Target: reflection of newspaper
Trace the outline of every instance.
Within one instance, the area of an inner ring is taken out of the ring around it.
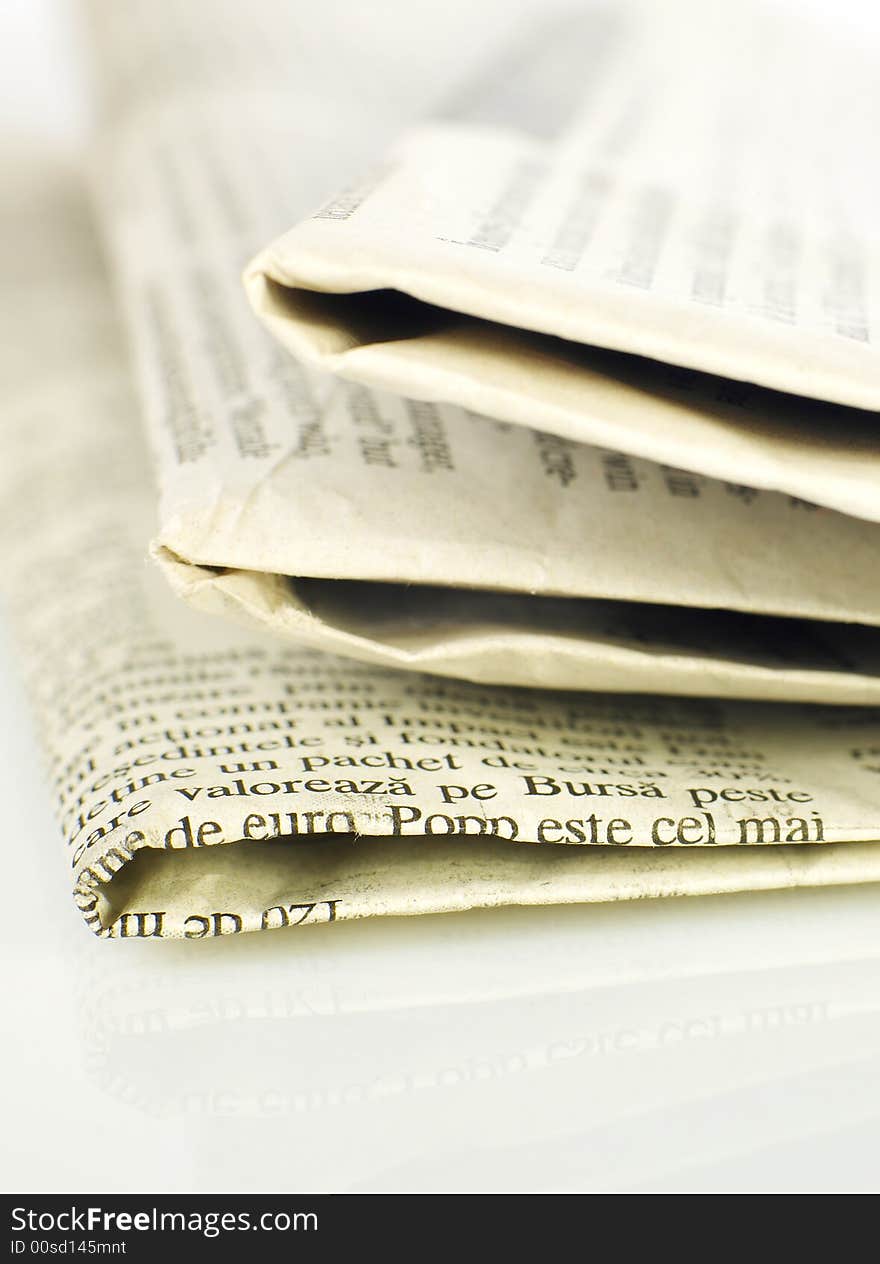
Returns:
[[[817,893],[794,901],[769,893],[750,902],[762,934],[747,936],[731,958],[729,920],[743,918],[740,899],[642,904],[628,909],[554,910],[554,925],[521,909],[495,915],[490,936],[480,918],[454,917],[410,935],[405,926],[388,924],[379,943],[343,932],[298,941],[295,971],[287,953],[223,950],[229,946],[204,944],[198,954],[168,943],[160,954],[141,943],[74,969],[93,1094],[110,1110],[115,1099],[145,1117],[199,1125],[209,1182],[229,1148],[213,1144],[234,1117],[251,1116],[264,1144],[256,1147],[248,1179],[264,1189],[283,1156],[288,1182],[305,1189],[350,1187],[352,1183],[440,1184],[424,1167],[425,1139],[440,1134],[457,1153],[453,1172],[470,1161],[473,1187],[564,1186],[572,1154],[563,1142],[606,1127],[630,1128],[627,1155],[646,1178],[694,1161],[695,1133],[688,1120],[696,1102],[733,1092],[794,1103],[772,1109],[764,1132],[779,1141],[805,1128],[803,1096],[777,1092],[791,1075],[807,1076],[811,1088],[838,1070],[856,1047],[864,1070],[846,1092],[815,1093],[823,1121],[856,1119],[864,1071],[875,1059],[880,1034],[872,890]],[[578,1147],[577,1181],[602,1187],[618,1179],[585,1139]],[[474,1144],[481,1158],[468,1160],[462,1139],[491,1136],[499,1120],[512,1120],[509,1149]],[[291,1153],[290,1134],[306,1127],[316,1141]],[[707,1162],[718,1137],[712,1130],[704,1138]],[[239,1075],[246,1050],[252,1075]],[[522,1117],[523,1100],[541,1103]]]
[[[880,725],[873,711],[495,689],[409,676],[299,651],[186,610],[139,560],[152,516],[133,404],[109,299],[73,179],[39,166],[10,181],[29,208],[28,233],[5,234],[9,279],[3,331],[9,397],[3,425],[5,588],[49,750],[51,776],[80,908],[92,929],[112,937],[203,937],[380,914],[404,914],[510,904],[566,902],[880,880],[880,790],[876,760]]]
[[[877,565],[880,527],[850,515],[871,512],[848,487],[871,483],[874,431],[838,408],[831,438],[821,406],[774,415],[772,438],[746,416],[743,391],[714,387],[706,400],[697,376],[675,377],[643,361],[626,382],[599,355],[447,316],[424,334],[325,354],[333,368],[371,383],[353,385],[296,362],[259,329],[242,303],[237,273],[251,252],[284,223],[328,196],[343,170],[359,168],[391,123],[378,108],[354,110],[342,90],[327,99],[310,77],[286,73],[284,6],[230,7],[223,21],[198,23],[199,6],[152,5],[138,27],[98,1],[94,43],[111,105],[95,170],[99,207],[124,299],[162,491],[156,555],[177,590],[197,606],[257,620],[282,636],[374,663],[489,683],[863,703],[878,701],[880,599],[863,580]],[[439,266],[447,251],[464,286],[471,257],[503,273],[508,254],[429,241],[436,229],[405,200],[437,184],[410,165],[456,158],[460,177],[479,201],[510,166],[510,152],[551,142],[499,131],[489,105],[505,110],[504,75],[458,103],[472,123],[446,119],[375,176],[354,214],[320,213],[262,257],[261,268],[278,275],[322,246],[353,287],[361,223]],[[275,329],[309,353],[339,344],[350,300],[267,289],[258,270],[251,284],[284,308]],[[551,133],[573,108],[563,79],[548,97],[546,75],[558,52],[551,21],[549,52],[517,70],[531,121]],[[596,394],[587,429],[559,420],[588,380]],[[605,37],[589,42],[596,60],[625,48],[625,31],[603,18]],[[456,406],[431,376],[436,368],[468,389]],[[444,234],[458,238],[469,203],[450,185],[457,218]],[[560,395],[548,413],[535,393],[546,382]],[[559,149],[561,165],[575,144],[586,144],[582,128]],[[605,122],[623,105],[593,100]],[[406,108],[425,110],[432,102],[410,91]],[[543,267],[560,284],[574,282],[564,269]],[[849,419],[848,444],[839,443],[841,410]],[[193,29],[198,29],[201,60],[190,55]],[[164,67],[157,87],[143,67]],[[568,69],[584,83],[583,57]],[[259,42],[261,15],[274,38]],[[382,216],[399,216],[389,235]]]

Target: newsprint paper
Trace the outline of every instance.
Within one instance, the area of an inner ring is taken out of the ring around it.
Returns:
[[[875,415],[826,400],[876,372],[876,352],[842,327],[827,337],[813,302],[828,270],[808,258],[798,323],[757,314],[740,281],[717,279],[718,303],[666,299],[662,286],[607,280],[607,257],[620,258],[621,242],[598,239],[577,269],[531,257],[512,217],[519,207],[531,241],[561,216],[590,215],[592,167],[626,123],[633,135],[603,179],[622,189],[602,214],[619,235],[650,227],[638,191],[660,178],[714,187],[703,161],[721,125],[735,155],[750,148],[732,128],[740,109],[715,121],[691,107],[715,65],[686,42],[668,65],[678,89],[665,115],[645,110],[647,59],[669,53],[662,41],[629,41],[626,11],[547,20],[525,40],[535,64],[495,67],[480,86],[419,95],[418,55],[395,118],[364,85],[321,84],[296,52],[295,5],[150,4],[137,8],[91,4],[103,123],[93,162],[95,199],[124,307],[161,494],[153,552],[172,587],[195,607],[259,623],[285,639],[376,664],[491,684],[863,704],[880,702],[880,589],[865,580],[880,564],[879,486]],[[669,345],[629,339],[626,356],[505,327],[490,302],[501,291],[544,306],[509,318],[550,329],[553,313],[592,312],[602,326],[552,331],[622,346],[610,308],[621,305],[627,331],[661,330]],[[406,113],[450,116],[422,127],[353,191],[333,195],[345,173],[363,169]],[[694,171],[679,172],[654,134],[684,117],[706,126]],[[801,399],[680,368],[741,373],[768,383],[777,363],[828,368],[827,379],[788,376],[772,385],[822,394],[822,401]],[[283,226],[317,206],[319,210],[257,258],[246,279],[252,299],[273,332],[310,362],[300,362],[255,322],[242,295],[240,269]],[[513,118],[501,90],[514,81],[521,111],[537,74],[529,134],[485,122],[489,104]],[[378,50],[360,66],[366,82],[384,74],[393,107],[396,75]],[[676,294],[685,283],[681,249],[667,247],[669,282]],[[607,94],[578,106],[571,87],[608,81]],[[760,188],[756,172],[742,173],[725,151],[724,172]],[[493,321],[461,316],[479,297]],[[716,364],[707,349],[731,347],[730,359]],[[643,358],[646,352],[674,359],[677,369]],[[635,28],[653,31],[650,7]]]
[[[699,495],[681,494],[685,470],[623,455],[445,406],[436,410],[298,364],[250,315],[238,270],[298,202],[330,195],[348,144],[355,158],[392,126],[380,110],[335,107],[334,87],[289,74],[283,34],[288,5],[141,5],[90,5],[107,121],[93,161],[92,189],[111,264],[108,277],[81,175],[35,152],[4,155],[7,190],[0,244],[7,285],[0,314],[5,393],[2,415],[3,589],[41,728],[77,906],[101,937],[199,938],[380,915],[880,881],[880,716],[873,658],[878,606],[856,581],[873,545],[857,515],[699,476]],[[159,522],[140,421],[141,401],[160,486]],[[186,607],[166,578],[195,605],[235,614],[240,623]],[[131,381],[121,324],[130,332],[138,387]],[[386,586],[422,584],[409,605]],[[406,108],[427,109],[414,74]],[[541,598],[577,606],[569,623]],[[782,554],[778,570],[763,569],[762,548]],[[589,506],[604,486],[610,497],[600,513]]]
[[[383,914],[412,914],[486,906],[608,900],[880,880],[880,715],[873,709],[494,689],[372,667],[304,650],[186,609],[143,555],[154,522],[154,496],[114,309],[81,186],[66,167],[32,156],[6,159],[10,219],[0,235],[9,300],[0,310],[6,398],[2,416],[3,587],[42,732],[77,903],[90,928],[103,937],[201,938]]]

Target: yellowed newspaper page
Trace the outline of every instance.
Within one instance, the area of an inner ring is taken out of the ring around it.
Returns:
[[[198,8],[152,4],[134,26],[101,4],[93,6],[96,60],[110,100],[94,164],[95,195],[123,297],[162,494],[155,555],[178,592],[200,607],[254,619],[282,636],[379,664],[490,683],[870,703],[880,696],[876,635],[859,626],[880,623],[880,597],[864,579],[878,564],[880,528],[793,498],[743,487],[737,463],[727,463],[724,482],[497,421],[459,408],[420,402],[346,383],[297,363],[258,327],[242,298],[237,273],[249,254],[296,207],[327,194],[342,168],[367,150],[386,122],[311,94],[318,90],[290,73],[282,49],[296,46],[277,6],[225,10],[224,22],[198,28],[204,63],[192,60],[187,34]],[[159,62],[165,71],[158,88],[142,68]]]
[[[548,23],[533,50],[550,102],[545,116],[525,66],[511,68],[508,86],[487,74],[486,94],[500,98],[494,113],[463,100],[459,115],[418,127],[375,165],[260,254],[246,273],[251,300],[270,328],[295,352],[354,380],[424,400],[449,402],[570,439],[614,448],[710,476],[778,490],[871,520],[880,516],[876,411],[880,406],[876,333],[878,318],[877,170],[869,161],[880,109],[876,84],[876,44],[833,22],[749,3],[725,8],[689,2],[624,6]],[[519,82],[530,108],[512,107]]]
[[[75,898],[89,926],[102,937],[199,938],[381,914],[408,914],[508,904],[574,902],[875,880],[880,878],[880,720],[876,711],[494,689],[390,672],[296,649],[186,609],[144,559],[155,499],[118,327],[84,201],[72,174],[50,163],[6,161],[12,218],[0,238],[8,299],[0,313],[6,400],[2,414],[3,590],[42,730]]]

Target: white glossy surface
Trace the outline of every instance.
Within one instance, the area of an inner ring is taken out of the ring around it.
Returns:
[[[876,1190],[880,1163],[880,888],[844,889],[555,910],[516,910],[394,922],[351,924],[212,943],[98,942],[84,930],[70,901],[60,844],[39,771],[39,756],[8,640],[0,638],[0,790],[6,838],[27,840],[3,871],[3,967],[0,1188],[11,1191],[624,1190]],[[5,78],[2,127],[27,121],[67,136],[76,132],[78,113],[36,87],[58,44],[41,25],[55,5],[8,3],[0,23],[3,70],[26,48],[32,71]]]

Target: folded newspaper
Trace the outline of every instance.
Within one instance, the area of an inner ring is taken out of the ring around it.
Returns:
[[[480,90],[457,93],[468,120],[420,130],[363,183],[327,200],[341,170],[357,170],[394,124],[352,107],[352,90],[324,89],[267,62],[255,16],[227,13],[222,57],[209,55],[212,22],[194,23],[202,56],[194,75],[191,41],[160,13],[136,32],[152,51],[139,63],[128,15],[103,14],[96,27],[101,67],[114,69],[104,138],[95,160],[99,206],[128,315],[162,493],[155,554],[179,593],[198,606],[248,617],[293,640],[379,664],[488,683],[852,703],[880,702],[880,592],[868,580],[880,556],[874,416],[863,410],[786,396],[646,359],[644,353],[820,394],[869,400],[876,355],[867,338],[870,273],[860,271],[827,225],[810,221],[798,177],[841,200],[869,183],[858,126],[871,129],[856,71],[823,42],[828,88],[852,94],[854,171],[835,184],[816,179],[800,97],[816,80],[806,28],[732,13],[719,33],[698,7],[669,5],[541,19],[521,72],[504,57]],[[249,290],[272,329],[319,368],[301,363],[262,338],[241,298],[238,267],[284,223],[315,204],[323,208],[262,255],[249,271]],[[533,128],[559,126],[563,105],[580,120],[547,139],[470,119],[512,113],[507,94]],[[763,122],[771,89],[786,100],[771,116],[799,123],[800,151]],[[550,264],[555,236],[573,239],[576,220],[585,246],[570,270]],[[766,297],[782,289],[781,262],[767,255],[786,235],[791,322]],[[867,312],[859,326],[832,306],[842,285]],[[643,358],[574,344],[572,334],[638,349]],[[599,171],[617,196],[594,204],[586,192]],[[634,270],[646,233],[658,259]],[[541,337],[497,322],[502,317],[549,330]],[[756,96],[739,38],[763,87]],[[270,20],[283,50],[282,16]],[[767,143],[750,157],[756,129]],[[480,307],[492,321],[459,315]]]
[[[9,279],[3,344],[9,385],[3,425],[5,588],[44,733],[78,903],[90,927],[105,937],[200,937],[366,916],[880,880],[880,601],[870,581],[874,552],[870,254],[849,201],[875,178],[864,163],[834,184],[813,169],[807,139],[753,156],[752,142],[767,137],[772,101],[743,120],[738,54],[765,46],[780,62],[763,87],[796,118],[801,79],[782,76],[787,29],[735,17],[716,51],[694,13],[685,42],[644,9],[563,17],[479,92],[459,92],[459,118],[417,132],[388,163],[335,199],[331,188],[408,114],[435,108],[417,65],[395,89],[393,71],[370,106],[317,69],[289,73],[300,28],[289,4],[156,3],[136,9],[92,0],[90,30],[105,119],[92,158],[91,190],[139,381],[137,401],[80,177],[51,158],[7,159],[18,198],[0,242]],[[823,93],[849,101],[853,130],[869,126],[858,56],[824,43]],[[310,202],[325,208],[257,259],[247,284],[274,332],[314,364],[297,361],[255,322],[239,285],[245,260]],[[138,426],[142,411],[160,485],[159,525]],[[693,137],[674,145],[671,126],[703,128],[715,170]],[[802,166],[821,203],[810,221],[796,176]],[[195,606],[235,617],[215,619],[176,600],[160,572]],[[791,319],[770,312],[770,294],[789,294]],[[536,138],[510,129],[517,105]],[[684,262],[705,253],[702,287]],[[749,218],[759,195],[770,198],[766,220]],[[151,536],[159,569],[141,561]]]

